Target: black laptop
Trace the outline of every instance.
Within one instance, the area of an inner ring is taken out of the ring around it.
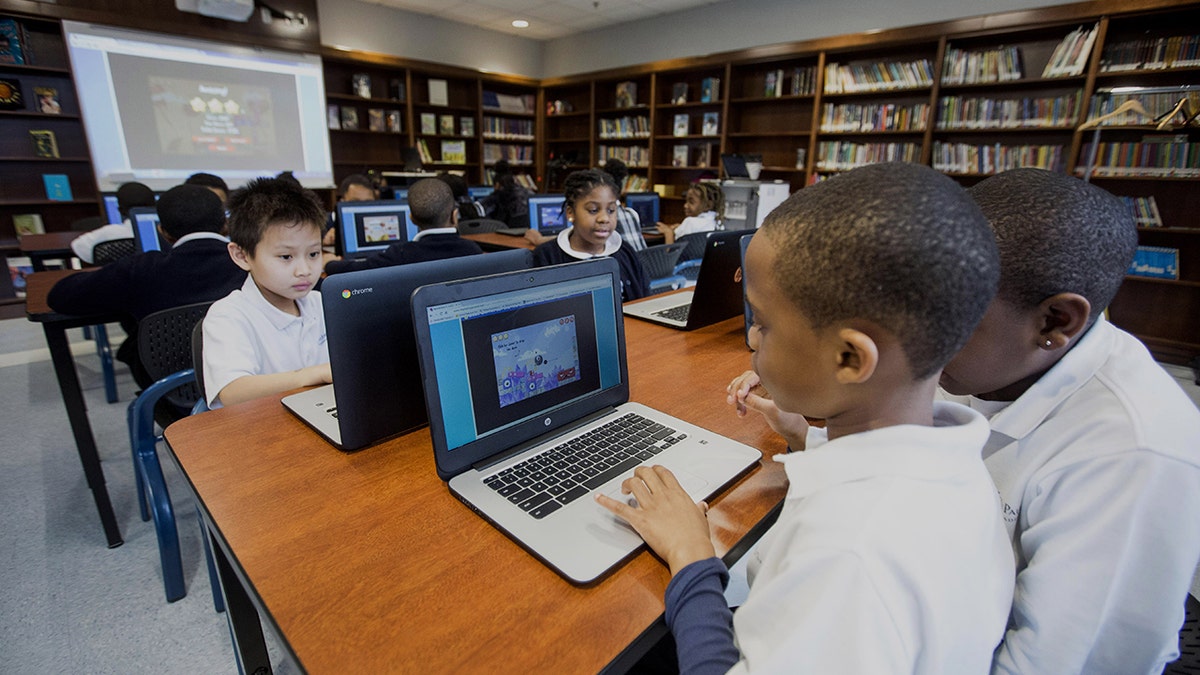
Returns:
[[[741,237],[754,233],[754,229],[712,233],[707,239],[697,282],[693,288],[685,291],[655,296],[647,299],[625,304],[623,310],[626,315],[685,330],[694,330],[742,314],[744,310],[744,298],[738,270],[741,266]]]

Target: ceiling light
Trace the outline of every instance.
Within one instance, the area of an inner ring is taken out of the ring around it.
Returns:
[[[517,19],[512,21],[512,26],[518,28],[525,28],[529,27],[529,22],[526,20]]]

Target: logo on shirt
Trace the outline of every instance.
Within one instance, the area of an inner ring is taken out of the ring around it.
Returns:
[[[354,295],[358,295],[366,293],[373,293],[373,287],[369,287],[367,288],[349,290],[351,289],[344,289],[341,294],[344,299],[348,299]]]

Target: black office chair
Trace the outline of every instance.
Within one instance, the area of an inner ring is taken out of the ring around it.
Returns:
[[[136,248],[134,238],[126,238],[110,240],[98,243],[93,247],[93,263],[96,265],[104,265],[136,253]]]
[[[460,221],[457,226],[457,229],[460,234],[477,234],[493,232],[508,227],[506,223],[499,220],[484,218]]]
[[[98,325],[93,327],[97,350],[101,363],[103,381],[105,386],[106,400],[110,403],[115,403],[118,399],[112,353],[105,326]],[[136,250],[133,238],[121,238],[97,243],[93,249],[93,263],[97,265],[105,265],[120,259],[134,254]]]
[[[1179,647],[1181,655],[1175,662],[1168,664],[1164,670],[1162,675],[1200,675],[1200,601],[1195,597],[1189,594],[1186,600],[1185,609],[1185,619],[1179,634]]]
[[[698,278],[700,266],[710,232],[699,232],[685,235],[677,239],[676,243],[684,243],[685,247],[675,268],[675,273],[683,276],[689,281],[694,281]]]
[[[680,242],[651,246],[637,252],[643,267],[650,281],[650,290],[652,294],[682,287],[686,281],[685,277],[675,273],[675,265],[687,244]]]

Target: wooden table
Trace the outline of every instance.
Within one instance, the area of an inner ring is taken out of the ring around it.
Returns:
[[[88,485],[92,491],[109,548],[120,546],[123,542],[107,491],[98,453],[87,415],[86,408],[66,333],[68,328],[101,324],[117,320],[115,316],[101,315],[75,316],[56,313],[47,305],[47,297],[51,288],[59,279],[80,272],[76,270],[37,271],[27,278],[26,312],[29,320],[42,325],[61,393]]]
[[[486,251],[496,251],[520,248],[531,250],[537,247],[522,236],[516,236],[490,232],[486,233],[460,235],[465,239],[475,241]]]
[[[35,271],[45,271],[45,261],[49,259],[66,258],[74,256],[70,243],[82,233],[70,231],[68,232],[56,232],[24,235],[19,238],[20,251],[29,257]]]
[[[288,413],[274,396],[184,419],[166,429],[167,445],[195,493],[213,537],[244,673],[267,664],[257,618],[268,620],[304,669],[311,673],[372,672],[440,672],[589,673],[627,669],[666,629],[661,617],[669,570],[646,550],[588,588],[571,585],[456,500],[436,474],[427,429],[352,454],[340,453]],[[626,325],[632,398],[759,448],[768,457],[713,502],[709,517],[719,555],[735,561],[767,525],[786,492],[783,468],[768,458],[786,447],[758,415],[739,419],[724,402],[724,385],[749,366],[740,317],[689,334],[628,318]]]

